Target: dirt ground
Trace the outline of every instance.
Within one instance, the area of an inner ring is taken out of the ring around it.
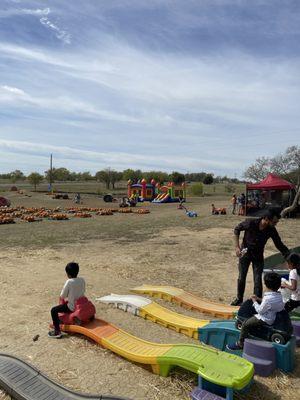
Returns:
[[[171,400],[188,399],[189,392],[196,383],[196,377],[184,371],[174,371],[169,378],[158,377],[142,366],[136,365],[89,341],[80,336],[70,335],[60,340],[52,340],[47,337],[50,307],[55,305],[65,278],[64,268],[66,263],[75,260],[80,264],[81,272],[87,283],[87,295],[96,305],[98,316],[145,340],[161,343],[197,343],[191,339],[153,323],[96,302],[96,297],[112,293],[127,294],[132,287],[145,283],[173,285],[195,293],[202,297],[228,304],[235,295],[237,272],[231,229],[243,218],[236,216],[210,216],[210,203],[214,202],[216,206],[226,206],[229,199],[208,197],[195,199],[187,203],[188,209],[198,211],[198,218],[189,218],[173,204],[158,205],[144,204],[152,213],[145,215],[115,214],[111,216],[94,216],[87,220],[73,218],[68,221],[44,221],[32,223],[21,222],[11,225],[0,225],[0,315],[0,352],[8,352],[29,361],[54,380],[72,389],[87,393],[114,394],[137,400]],[[254,382],[249,392],[235,398],[253,400],[300,399],[300,353],[297,349],[296,368],[292,374],[284,374],[278,371],[268,378],[255,377]],[[3,193],[12,200],[12,205],[55,207],[59,205],[65,207],[71,206],[71,200],[54,200],[40,193],[32,193],[31,198],[13,193]],[[299,246],[300,220],[282,220],[277,227],[284,242],[290,247]],[[97,196],[84,196],[84,206],[107,207]],[[202,318],[200,313],[185,310],[175,305],[158,301],[163,305],[176,311]],[[271,240],[266,247],[265,256],[277,252]],[[252,274],[248,274],[247,295],[252,293]],[[0,391],[0,400],[11,398]],[[34,335],[39,335],[38,341],[33,341]]]

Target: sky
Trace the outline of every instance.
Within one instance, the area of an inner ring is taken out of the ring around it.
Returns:
[[[108,167],[117,170],[132,169],[190,172],[202,171],[234,177],[241,177],[246,168],[258,157],[272,157],[293,145],[299,145],[300,111],[300,2],[295,0],[44,0],[0,0],[0,174],[18,169],[27,174],[34,171],[42,173],[49,168],[49,157],[52,152],[54,168],[64,167],[76,172],[88,171],[92,173]]]

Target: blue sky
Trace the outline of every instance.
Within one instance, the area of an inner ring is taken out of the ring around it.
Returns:
[[[213,172],[217,175],[241,176],[243,172],[258,156],[275,156],[291,145],[299,145],[300,105],[300,1],[281,0],[81,0],[0,0],[0,173],[20,169],[26,173],[47,170],[49,163],[49,154],[53,153],[55,167],[63,166],[73,171],[96,171],[109,167],[119,170],[133,168],[188,172],[197,171]]]

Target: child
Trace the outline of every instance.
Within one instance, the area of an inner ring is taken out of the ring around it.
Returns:
[[[60,328],[59,313],[69,313],[73,312],[75,308],[75,304],[76,300],[85,295],[85,280],[82,278],[77,276],[79,272],[79,266],[76,262],[71,262],[66,265],[65,270],[68,278],[64,286],[60,295],[60,304],[56,306],[51,309],[51,315],[53,322],[54,330],[49,332],[48,335],[51,338],[61,338],[62,334]]]
[[[286,302],[285,307],[285,311],[289,312],[296,308],[300,305],[300,258],[299,254],[291,253],[287,258],[288,267],[290,271],[289,274],[289,281],[283,281],[280,287],[290,289],[291,293],[290,299]]]
[[[211,215],[218,215],[219,213],[218,209],[216,208],[214,204],[211,204],[212,209],[211,213],[213,214]]]
[[[226,347],[227,349],[232,350],[239,350],[243,349],[244,342],[251,332],[255,337],[255,330],[260,327],[273,324],[276,318],[276,314],[284,309],[284,305],[281,293],[278,291],[281,285],[281,279],[279,275],[275,272],[271,272],[264,275],[264,282],[266,287],[269,291],[265,293],[260,305],[259,303],[260,299],[255,295],[251,296],[252,302],[253,300],[253,305],[257,313],[252,317],[248,319],[243,323],[240,335],[239,341],[231,345],[229,343]]]

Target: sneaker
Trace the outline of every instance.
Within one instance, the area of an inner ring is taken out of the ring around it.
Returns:
[[[237,342],[233,343],[235,344],[227,344],[226,347],[227,350],[234,351],[242,350],[244,348]]]
[[[237,298],[233,300],[230,305],[233,306],[240,306],[243,302],[244,301]]]
[[[56,332],[53,330],[48,332],[48,337],[53,338],[60,339],[62,337],[62,333],[60,332]]]

